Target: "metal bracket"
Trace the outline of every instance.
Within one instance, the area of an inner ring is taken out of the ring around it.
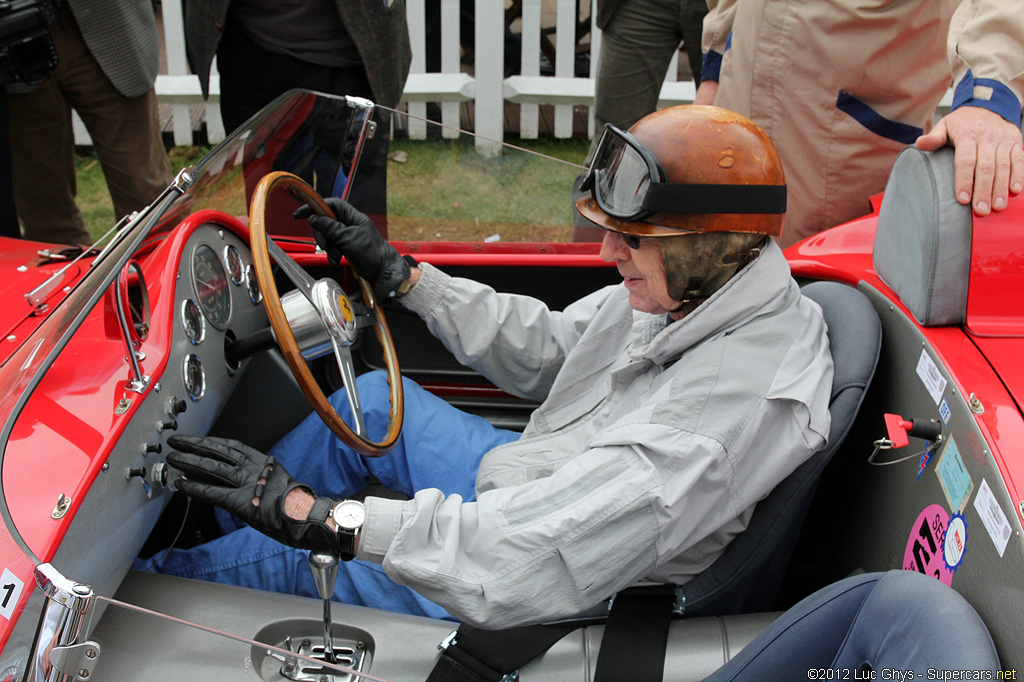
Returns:
[[[56,647],[50,652],[49,660],[55,670],[79,682],[84,682],[91,680],[94,667],[100,658],[101,648],[99,644],[91,640],[80,644]]]
[[[90,678],[100,650],[98,645],[90,641],[80,642],[84,632],[84,617],[95,602],[95,595],[89,585],[70,580],[62,575],[51,564],[39,564],[35,570],[35,580],[45,599],[43,612],[25,675],[22,679],[50,682],[84,682]]]
[[[675,601],[673,609],[673,613],[680,616],[685,615],[686,605],[686,597],[682,586],[677,586],[675,589]]]
[[[443,651],[456,644],[456,638],[459,630],[452,630],[437,646],[437,650]]]

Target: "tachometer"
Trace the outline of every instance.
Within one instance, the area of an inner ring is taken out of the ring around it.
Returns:
[[[229,320],[231,309],[231,293],[229,289],[228,278],[224,266],[213,249],[206,245],[200,245],[194,250],[192,262],[192,276],[199,305],[211,324],[222,329]]]

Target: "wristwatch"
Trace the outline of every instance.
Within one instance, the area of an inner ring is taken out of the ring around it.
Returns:
[[[342,560],[348,561],[355,557],[356,542],[365,520],[365,505],[357,500],[345,499],[335,504],[331,511],[331,516],[335,520],[339,555]]]

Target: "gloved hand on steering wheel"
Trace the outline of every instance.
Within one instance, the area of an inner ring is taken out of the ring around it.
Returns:
[[[186,477],[178,481],[177,488],[191,497],[222,507],[253,527],[279,542],[296,548],[335,553],[338,547],[337,533],[323,521],[294,519],[285,513],[285,499],[294,488],[303,488],[315,498],[315,493],[307,486],[295,481],[279,461],[235,440],[174,434],[167,442],[175,451],[168,454],[167,462],[184,473]],[[333,506],[333,500],[318,498],[313,504],[328,507]]]
[[[411,276],[410,265],[379,233],[370,218],[340,198],[330,197],[324,200],[338,218],[336,220],[317,214],[307,205],[296,210],[293,215],[296,219],[308,218],[318,244],[327,254],[330,263],[338,265],[342,256],[346,256],[356,272],[370,283],[377,297],[383,299],[396,295],[401,285]]]

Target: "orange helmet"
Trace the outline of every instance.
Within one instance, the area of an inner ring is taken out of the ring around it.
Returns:
[[[664,237],[696,232],[737,232],[779,236],[786,207],[786,188],[782,163],[771,140],[753,121],[733,112],[712,106],[682,105],[657,111],[636,122],[627,133],[607,124],[581,189],[591,192],[576,203],[579,213],[601,227],[628,235]]]

